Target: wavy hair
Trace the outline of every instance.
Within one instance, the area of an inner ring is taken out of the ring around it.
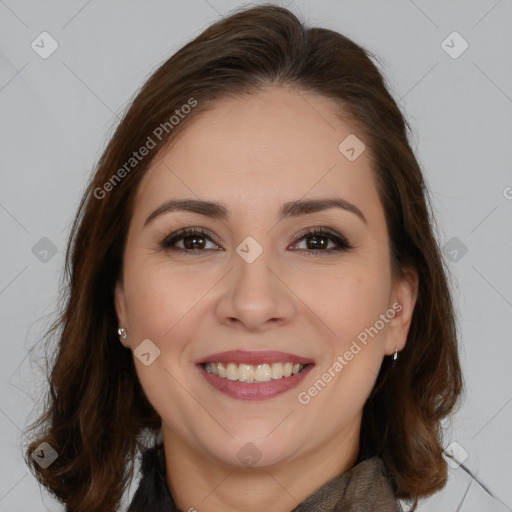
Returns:
[[[147,399],[137,377],[131,351],[124,348],[116,337],[117,321],[114,305],[114,288],[122,268],[122,257],[137,187],[152,161],[198,114],[220,97],[255,93],[265,86],[285,86],[331,98],[340,108],[339,117],[360,133],[370,156],[375,180],[384,209],[389,233],[393,276],[401,275],[412,266],[419,276],[418,296],[405,348],[392,371],[390,357],[385,358],[373,390],[365,404],[361,426],[359,461],[379,454],[392,474],[396,498],[411,501],[415,510],[418,499],[434,493],[446,485],[447,469],[443,456],[441,420],[453,412],[463,388],[457,345],[456,319],[450,293],[447,270],[434,235],[435,223],[424,178],[407,138],[411,129],[388,90],[384,79],[371,58],[372,54],[348,38],[332,30],[308,27],[287,9],[268,4],[239,10],[215,23],[169,58],[152,74],[129,105],[98,162],[79,205],[68,243],[59,317],[45,335],[57,341],[48,364],[48,391],[41,415],[29,428],[32,436],[24,449],[26,462],[38,480],[71,512],[115,512],[133,476],[136,456],[145,447],[143,437],[158,432],[162,421]],[[32,459],[31,454],[45,440],[58,452],[58,458],[45,470]],[[147,144],[149,136],[159,146],[134,163],[133,153]],[[169,120],[191,100],[198,104],[176,124]]]

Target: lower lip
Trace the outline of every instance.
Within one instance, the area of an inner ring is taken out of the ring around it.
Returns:
[[[247,383],[220,377],[206,371],[202,364],[197,365],[205,378],[211,385],[219,391],[233,398],[244,400],[262,400],[274,397],[292,389],[299,385],[306,376],[313,368],[314,364],[308,364],[300,373],[291,376],[259,383]]]

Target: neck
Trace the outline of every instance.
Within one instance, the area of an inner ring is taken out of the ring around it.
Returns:
[[[298,456],[293,456],[285,461],[265,467],[242,468],[228,465],[207,457],[198,450],[197,446],[191,446],[173,432],[165,428],[162,429],[165,453],[167,482],[176,505],[181,511],[188,512],[200,511],[219,512],[242,509],[247,512],[270,510],[274,512],[290,512],[315,491],[328,481],[352,468],[357,460],[360,424],[355,424],[322,446],[316,446]]]

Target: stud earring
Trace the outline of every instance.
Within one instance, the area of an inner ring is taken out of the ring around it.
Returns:
[[[123,340],[126,340],[127,338],[127,333],[125,328],[119,328],[117,332],[118,332],[119,337]]]

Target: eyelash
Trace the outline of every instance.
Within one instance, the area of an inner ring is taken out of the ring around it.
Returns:
[[[304,251],[313,257],[324,255],[335,252],[352,250],[354,248],[345,237],[329,229],[323,228],[309,228],[294,239],[293,245],[309,237],[318,237],[327,238],[334,242],[337,246],[336,248],[326,249],[296,249],[294,250]],[[212,249],[202,249],[198,250],[178,248],[174,245],[179,241],[192,236],[201,236],[218,246],[202,228],[184,228],[166,237],[160,244],[161,250],[179,251],[189,253],[200,253]]]

